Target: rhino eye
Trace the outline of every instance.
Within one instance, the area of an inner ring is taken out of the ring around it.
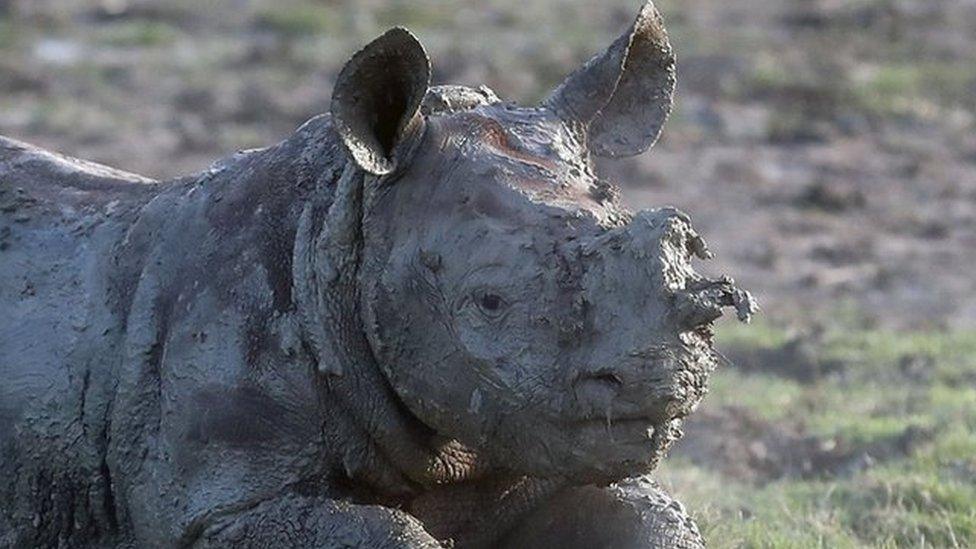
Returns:
[[[497,317],[503,314],[508,305],[505,299],[499,295],[490,291],[482,291],[474,292],[472,300],[480,312],[489,317]]]
[[[481,297],[481,307],[487,311],[497,311],[502,308],[503,303],[501,297],[495,294],[486,294]]]

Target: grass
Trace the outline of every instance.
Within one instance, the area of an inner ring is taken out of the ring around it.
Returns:
[[[438,2],[422,2],[414,0],[407,2],[402,1],[388,2],[378,9],[375,14],[377,22],[381,28],[397,25],[420,31],[439,27],[443,28],[452,24],[454,16],[453,10]]]
[[[900,333],[839,327],[828,331],[816,351],[823,360],[839,361],[841,368],[804,384],[776,374],[774,365],[768,370],[747,373],[728,368],[716,374],[706,405],[715,411],[725,406],[742,406],[769,421],[802,421],[810,434],[867,445],[915,430],[928,434],[906,452],[885,456],[858,472],[808,479],[786,477],[768,483],[738,481],[679,457],[663,465],[659,476],[694,513],[712,547],[976,547],[976,332]],[[792,338],[790,332],[761,322],[753,327],[724,326],[718,335],[720,348],[776,349]]]
[[[935,105],[943,105],[969,109],[976,108],[972,93],[976,86],[976,70],[967,63],[928,61],[929,62],[895,63],[883,64],[864,71],[854,86],[853,91],[863,107],[880,115],[926,115],[926,111],[939,112]]]
[[[265,28],[287,38],[299,38],[337,32],[342,26],[339,13],[331,7],[323,4],[300,3],[292,5],[280,5],[272,6],[262,10],[256,15],[255,20],[258,27]]]
[[[17,26],[12,20],[0,14],[0,50],[11,48],[15,46],[18,42],[19,34]]]
[[[144,47],[165,46],[173,43],[180,37],[177,29],[167,22],[135,19],[106,25],[100,36],[102,43],[118,47]]]
[[[779,481],[757,487],[744,486],[686,465],[677,465],[677,472],[671,472],[671,483],[678,486],[690,484],[700,488],[678,493],[694,512],[711,547],[970,547],[976,535],[976,517],[972,508],[976,492],[971,483],[954,482],[926,471],[916,471],[909,467],[878,468],[852,479],[804,481]]]

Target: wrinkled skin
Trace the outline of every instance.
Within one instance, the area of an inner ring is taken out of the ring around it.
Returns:
[[[522,108],[502,102],[487,88],[428,87],[430,66],[420,44],[408,32],[394,28],[353,57],[338,77],[330,114],[314,118],[279,145],[236,155],[195,176],[160,183],[0,139],[0,415],[0,546],[145,546],[510,547],[699,547],[703,541],[683,509],[646,478],[679,434],[680,420],[698,405],[715,362],[709,325],[730,305],[746,320],[755,304],[728,279],[710,281],[695,273],[690,262],[709,253],[683,213],[668,209],[631,214],[620,207],[613,187],[595,176],[591,155],[636,155],[654,143],[670,107],[674,62],[657,11],[648,3],[624,36],[566,80],[539,108]]]

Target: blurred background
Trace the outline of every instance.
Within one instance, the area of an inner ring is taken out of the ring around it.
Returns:
[[[976,0],[662,0],[656,3],[664,14],[679,60],[678,104],[660,143],[650,154],[600,165],[633,207],[677,206],[690,214],[718,257],[702,270],[731,273],[760,299],[765,312],[753,326],[721,325],[717,340],[729,363],[714,376],[712,393],[686,427],[687,434],[657,477],[691,509],[713,546],[909,546],[964,547],[976,545],[976,155]],[[274,144],[311,116],[328,110],[332,79],[350,54],[391,25],[407,26],[419,36],[432,55],[435,83],[487,84],[504,98],[531,105],[587,58],[606,47],[634,18],[640,0],[169,0],[0,0],[0,134],[159,179],[191,173],[236,150]]]

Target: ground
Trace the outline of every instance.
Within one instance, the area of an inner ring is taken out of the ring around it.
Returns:
[[[672,204],[689,212],[718,257],[703,271],[732,274],[759,297],[765,313],[753,327],[720,326],[718,344],[728,358],[701,410],[688,422],[687,435],[659,475],[696,514],[713,546],[972,546],[976,544],[976,264],[976,50],[976,4],[967,0],[661,0],[679,59],[678,105],[662,141],[650,154],[601,166],[636,208]],[[585,58],[606,45],[637,11],[639,0],[468,0],[170,0],[0,0],[0,133],[150,176],[165,177],[196,171],[232,151],[276,142],[310,116],[328,110],[332,79],[352,51],[394,23],[413,29],[432,53],[435,83],[488,84],[504,97],[531,104]]]
[[[725,326],[719,340],[733,366],[718,373],[703,407],[687,421],[684,438],[658,475],[694,512],[713,547],[972,547],[976,541],[976,333],[964,331],[898,333],[882,329],[865,330],[839,323],[820,333],[793,333],[762,323],[749,327]]]

